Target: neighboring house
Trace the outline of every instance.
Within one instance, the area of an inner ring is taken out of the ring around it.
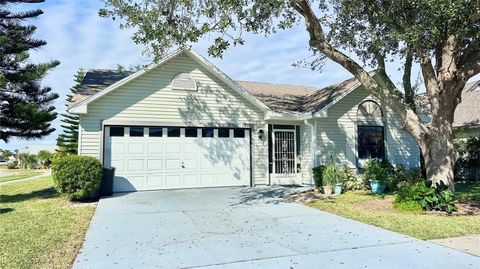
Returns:
[[[480,80],[468,83],[467,83],[462,93],[462,101],[457,107],[455,111],[454,120],[453,125],[454,131],[458,137],[467,137],[476,136],[480,137]]]
[[[327,163],[332,158],[351,168],[360,168],[368,158],[386,158],[396,164],[402,164],[407,167],[418,167],[420,162],[418,146],[411,136],[401,129],[399,119],[390,109],[371,96],[354,78],[322,89],[311,87],[240,81],[234,81],[194,51],[180,50],[143,70],[133,73],[108,70],[89,70],[84,78],[81,90],[73,98],[68,112],[80,115],[79,144],[78,154],[99,157],[104,166],[116,168],[114,191],[125,191],[176,188],[277,184],[312,184],[311,170],[314,166]]]
[[[457,138],[465,138],[475,136],[480,136],[480,80],[467,83],[466,84],[462,92],[461,101],[458,105],[455,111],[453,126],[454,133]],[[428,115],[430,110],[430,105],[425,93],[421,93],[416,96],[416,103],[420,111]],[[427,122],[430,119],[426,119]]]

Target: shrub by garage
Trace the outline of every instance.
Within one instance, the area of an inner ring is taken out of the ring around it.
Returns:
[[[55,158],[52,167],[52,174],[56,188],[59,192],[67,196],[71,201],[84,201],[96,199],[98,196],[103,171],[102,166],[99,160],[93,157],[87,156],[68,155],[57,158]]]

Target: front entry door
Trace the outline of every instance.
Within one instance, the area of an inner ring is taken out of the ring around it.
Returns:
[[[296,170],[296,144],[295,130],[273,130],[273,163],[272,184],[298,184],[296,179],[297,175]]]

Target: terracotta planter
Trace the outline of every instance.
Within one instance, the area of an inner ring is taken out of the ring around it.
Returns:
[[[313,190],[313,191],[315,194],[319,194],[320,193],[319,189],[315,187]]]
[[[331,195],[332,193],[332,188],[329,186],[324,186],[323,189],[324,194],[327,195]]]

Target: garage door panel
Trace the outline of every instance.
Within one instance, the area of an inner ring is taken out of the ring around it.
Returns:
[[[184,166],[186,170],[197,169],[198,169],[198,159],[190,159],[186,158],[185,160],[184,158]]]
[[[164,152],[164,143],[160,143],[156,142],[157,143],[148,143],[147,150],[149,154],[160,154]]]
[[[182,163],[181,159],[167,159],[166,161],[165,170],[180,170],[181,168],[181,163]]]
[[[124,142],[114,142],[113,144],[112,142],[110,149],[111,147],[111,153],[115,155],[120,154],[118,155],[123,155],[125,151],[124,148]]]
[[[148,159],[147,162],[147,172],[149,172],[163,170],[163,163],[164,159],[160,159],[160,158],[158,159]]]
[[[250,180],[250,142],[247,138],[189,137],[150,137],[147,131],[144,136],[139,137],[131,136],[105,136],[105,164],[116,168],[116,175],[114,183],[114,192],[127,191],[178,188],[248,185]],[[233,129],[229,135],[233,135]],[[182,136],[186,133],[182,131]],[[216,137],[218,132],[214,132]],[[129,131],[124,133],[128,135]]]
[[[185,175],[184,176],[184,186],[189,187],[194,187],[199,186],[198,178],[199,178],[197,174],[187,174]]]
[[[208,173],[206,174],[201,174],[200,177],[200,183],[203,187],[203,185],[208,186],[213,186],[217,185],[217,178],[215,173]]]
[[[144,144],[142,143],[128,143],[128,154],[143,154],[144,152]]]
[[[146,187],[146,188],[153,189],[164,188],[165,184],[164,183],[164,176],[160,174],[153,174],[147,176]]]
[[[130,159],[128,160],[127,161],[127,169],[130,171],[143,171],[144,169],[144,159]]]
[[[169,154],[177,154],[181,153],[181,146],[182,146],[180,142],[173,142],[168,141],[166,145],[166,153]]]
[[[182,186],[182,176],[180,175],[166,175],[165,178],[165,185],[167,188],[170,187],[175,187]]]

